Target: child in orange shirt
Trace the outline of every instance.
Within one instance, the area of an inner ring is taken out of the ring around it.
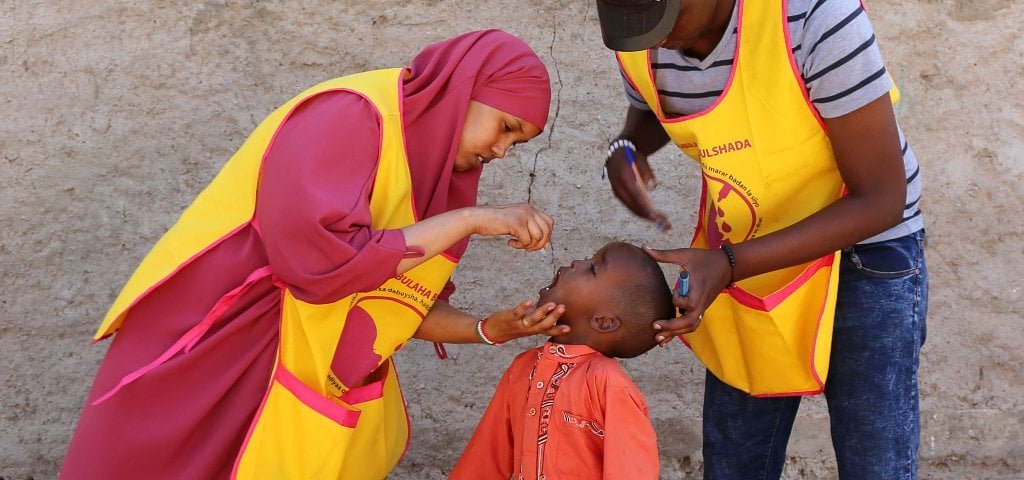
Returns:
[[[658,263],[636,246],[619,242],[607,244],[590,259],[574,261],[558,270],[551,285],[540,290],[538,304],[549,302],[566,305],[558,323],[572,327],[568,333],[552,337],[542,346],[519,354],[505,372],[488,407],[450,477],[454,479],[627,478],[634,480],[659,478],[659,460],[655,433],[649,419],[647,405],[642,393],[615,359],[639,356],[656,345],[653,321],[676,317],[671,294]]]

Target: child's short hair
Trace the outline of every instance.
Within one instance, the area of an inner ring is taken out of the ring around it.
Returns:
[[[619,344],[612,356],[622,358],[631,358],[646,352],[656,345],[653,322],[657,320],[670,319],[677,315],[672,299],[672,293],[658,263],[645,252],[643,252],[639,274],[628,283],[618,290],[612,301],[619,309],[622,328]]]

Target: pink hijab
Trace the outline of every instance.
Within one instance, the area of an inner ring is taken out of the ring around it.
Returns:
[[[543,129],[546,123],[551,97],[550,83],[546,68],[533,50],[521,39],[500,30],[486,30],[467,33],[454,38],[429,45],[413,59],[403,85],[403,114],[415,209],[421,219],[454,209],[475,205],[481,169],[464,172],[453,172],[454,161],[470,99],[475,100],[523,119]],[[458,259],[465,252],[468,238],[450,247],[447,253]]]

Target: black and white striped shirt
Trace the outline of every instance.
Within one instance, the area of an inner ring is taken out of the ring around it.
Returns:
[[[822,117],[833,118],[844,115],[864,106],[889,91],[892,85],[886,70],[869,20],[859,0],[789,0],[788,5],[788,23],[794,56],[806,84],[811,101]],[[688,57],[682,51],[659,49],[651,52],[652,69],[666,116],[680,116],[693,114],[710,108],[722,93],[730,76],[736,44],[736,7],[722,40],[704,60]],[[923,228],[923,217],[919,207],[922,185],[918,162],[902,131],[898,127],[907,181],[907,194],[902,223],[861,243],[876,242],[900,237]],[[623,76],[627,99],[637,108],[648,109],[646,103]]]

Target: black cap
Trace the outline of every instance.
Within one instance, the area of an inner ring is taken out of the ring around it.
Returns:
[[[666,38],[674,26],[680,9],[679,0],[596,0],[598,16],[604,42],[608,48],[618,51],[637,51],[651,48]]]

